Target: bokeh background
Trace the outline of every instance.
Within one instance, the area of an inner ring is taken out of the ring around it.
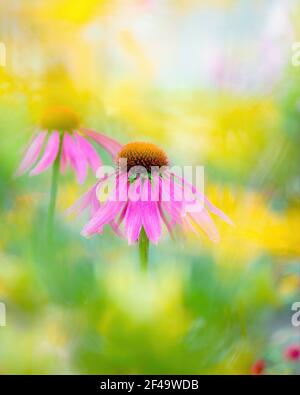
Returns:
[[[300,141],[300,67],[292,66],[292,43],[300,40],[300,10],[297,1],[255,0],[84,0],[2,0],[0,4],[0,41],[6,46],[6,64],[0,67],[0,224],[0,301],[6,305],[6,327],[0,327],[0,373],[126,373],[195,373],[250,374],[257,360],[265,360],[265,373],[299,374],[299,362],[288,361],[284,354],[286,347],[300,343],[299,330],[291,325],[292,303],[300,300],[300,205],[299,145]],[[237,227],[232,228],[216,219],[221,235],[221,243],[213,244],[204,237],[181,235],[174,242],[166,232],[160,243],[150,251],[150,272],[146,278],[140,274],[136,248],[117,238],[107,229],[104,235],[86,241],[79,235],[86,218],[67,218],[65,211],[95,180],[92,174],[83,186],[78,186],[71,172],[60,178],[57,224],[55,230],[59,242],[54,249],[45,244],[41,236],[47,210],[51,170],[37,177],[13,177],[24,148],[38,123],[42,111],[49,105],[68,106],[77,112],[85,125],[107,134],[124,143],[134,140],[150,141],[164,147],[174,165],[205,165],[205,193],[232,218]]]

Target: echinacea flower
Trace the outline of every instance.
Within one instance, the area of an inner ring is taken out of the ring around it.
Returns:
[[[290,361],[294,362],[300,360],[300,346],[298,345],[292,345],[288,347],[287,348],[284,352],[285,358]]]
[[[178,226],[189,229],[196,233],[201,229],[215,242],[219,239],[218,231],[210,215],[209,211],[217,215],[230,224],[230,219],[220,210],[213,205],[203,194],[184,178],[178,176],[170,170],[167,157],[163,150],[151,143],[135,142],[124,145],[117,156],[118,165],[111,174],[103,177],[70,209],[78,213],[89,207],[91,208],[91,217],[88,223],[83,228],[82,235],[89,237],[98,233],[102,233],[104,225],[109,224],[128,240],[129,245],[136,243],[144,232],[146,236],[155,245],[161,237],[163,224],[171,234],[174,227]],[[111,180],[115,180],[105,202],[99,201],[101,194]],[[122,165],[125,160],[126,166]]]
[[[69,164],[76,174],[79,183],[83,183],[87,175],[88,166],[90,166],[95,173],[102,163],[101,158],[91,143],[91,141],[96,143],[101,146],[114,157],[121,148],[121,145],[114,140],[104,135],[81,126],[79,118],[72,110],[62,107],[54,107],[48,109],[41,118],[40,126],[33,137],[17,171],[15,176],[19,176],[30,170],[29,174],[32,176],[38,175],[51,167],[59,156],[60,165],[60,170],[63,174]]]

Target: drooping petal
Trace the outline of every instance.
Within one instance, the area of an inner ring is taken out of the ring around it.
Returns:
[[[183,178],[178,176],[174,173],[168,173],[173,176],[180,181],[185,185],[191,189],[191,191],[197,195],[201,201],[205,201],[204,202],[211,212],[217,215],[230,225],[234,225],[234,224],[230,218],[218,208],[212,204],[206,196],[198,190],[193,185]]]
[[[151,183],[147,178],[144,182],[143,189],[141,207],[142,224],[149,239],[152,243],[156,244],[160,238],[161,232],[161,218],[159,213],[158,204],[157,202],[152,200],[148,190],[151,190]],[[150,198],[147,202],[146,200],[146,196]]]
[[[160,215],[172,238],[173,238],[173,229],[176,224],[182,222],[181,217],[181,215],[178,216],[179,219],[174,219],[172,207],[167,207],[165,206],[170,206],[168,202],[163,202],[162,199],[163,189],[163,185],[164,181],[162,177],[159,177],[158,182],[159,196],[158,207]],[[177,208],[176,206],[176,210],[177,212]],[[178,204],[177,201],[176,204]]]
[[[133,244],[138,240],[142,225],[141,210],[141,206],[140,208],[141,202],[139,201],[135,202],[129,201],[127,207],[124,220],[125,227],[125,231],[129,245]]]
[[[156,172],[152,174],[151,181],[150,180],[147,182],[147,186],[145,186],[144,191],[144,195],[148,201],[149,198],[149,200],[158,202],[161,198],[161,179],[160,175]]]
[[[97,152],[93,146],[83,137],[81,136],[77,133],[75,133],[75,138],[83,153],[84,153],[87,160],[96,175],[98,169],[102,164],[102,162]]]
[[[66,214],[68,215],[72,214],[79,215],[81,214],[83,210],[85,210],[88,206],[93,205],[95,197],[96,197],[96,192],[98,185],[98,183],[97,183],[91,188],[78,200],[69,208],[67,209]]]
[[[42,157],[38,163],[30,173],[31,176],[37,175],[46,170],[52,165],[56,158],[59,150],[60,138],[60,134],[56,131],[50,135],[44,153]]]
[[[15,175],[18,177],[25,173],[30,167],[34,165],[34,164],[38,158],[47,133],[45,132],[40,132],[34,137],[29,146],[17,170]]]
[[[214,222],[208,212],[204,209],[200,212],[192,212],[187,215],[186,220],[191,226],[195,231],[195,233],[199,233],[199,231],[198,227],[200,227],[208,236],[213,242],[218,242],[220,238],[219,233],[216,227]]]
[[[171,218],[171,220],[168,219],[166,213],[165,213],[162,205],[160,201],[158,204],[158,208],[159,210],[160,216],[171,236],[172,238],[173,236],[173,228],[175,224],[175,220],[174,222]]]
[[[170,219],[170,223],[174,225],[177,224],[181,224],[183,220],[184,216],[182,213],[181,207],[179,208],[177,204],[173,202],[160,202],[160,204],[163,209],[169,216],[171,220]]]
[[[221,210],[214,205],[209,201],[209,199],[204,196],[205,203],[209,209],[212,213],[218,216],[222,219],[227,223],[233,226],[235,226],[234,222]]]
[[[120,227],[120,225],[113,220],[113,221],[110,222],[110,225],[113,230],[117,236],[121,237],[119,238],[124,238],[124,235]]]
[[[162,179],[163,180],[162,193],[162,200],[165,201],[171,201],[180,202],[182,205],[185,201],[184,191],[182,185],[181,185],[177,183],[176,182],[174,178],[171,174],[165,173]]]
[[[99,199],[97,195],[98,195],[99,188],[110,178],[116,175],[115,174],[114,172],[112,175],[106,176],[99,180],[82,196],[69,208],[66,211],[66,215],[72,215],[70,214],[80,215],[83,210],[90,206],[91,210],[90,214],[91,216],[92,217],[96,211],[100,208],[100,203]]]
[[[89,129],[83,128],[79,130],[85,134],[85,135],[89,137],[102,146],[110,153],[113,158],[117,157],[116,156],[120,151],[122,147],[122,145],[120,144],[115,140],[111,138],[99,133]]]
[[[110,223],[117,215],[121,210],[124,205],[124,202],[107,201],[102,205],[94,215],[90,221],[85,225],[81,233],[84,236],[88,237],[96,233],[101,232],[104,225]]]
[[[177,199],[175,201],[175,194],[169,192],[170,184],[168,180],[162,179],[160,189],[161,187],[162,194],[164,197],[161,202],[162,207],[167,211],[169,215],[173,220],[173,221],[177,223],[181,223],[184,216],[185,215],[184,206],[183,202]]]
[[[79,145],[73,139],[68,133],[65,133],[64,140],[64,151],[66,155],[67,160],[69,160],[77,176],[78,181],[81,185],[83,183],[87,175],[87,162],[86,158]]]
[[[120,214],[117,219],[117,222],[118,226],[121,226],[122,222],[123,223],[125,216],[127,210],[128,202],[126,202],[121,212],[120,213]]]
[[[136,202],[141,200],[142,194],[142,184],[141,177],[138,177],[135,181],[130,184],[128,191],[128,199],[133,202]]]
[[[160,216],[157,202],[143,202],[143,207],[141,212],[142,214],[142,220],[143,226],[147,235],[149,239],[152,243],[157,244],[158,241],[161,235],[161,218]]]
[[[95,192],[92,197],[91,206],[90,215],[91,219],[99,209],[101,205],[99,199],[98,199],[96,191]]]
[[[101,232],[104,225],[109,223],[114,220],[117,215],[122,212],[123,209],[127,201],[115,199],[123,193],[122,189],[127,188],[127,184],[122,182],[122,178],[127,177],[126,173],[124,175],[119,176],[120,182],[118,182],[118,177],[116,183],[115,190],[112,190],[106,202],[102,205],[100,205],[99,209],[94,213],[90,221],[85,226],[81,234],[87,237],[92,235],[92,234]],[[115,175],[114,173],[110,176]]]

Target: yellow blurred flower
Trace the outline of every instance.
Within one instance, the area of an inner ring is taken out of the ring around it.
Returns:
[[[207,187],[205,192],[211,201],[223,210],[233,221],[236,227],[229,227],[217,218],[215,218],[221,237],[219,244],[213,244],[204,237],[198,239],[191,233],[189,237],[190,242],[196,252],[204,246],[214,255],[218,262],[231,266],[238,266],[247,264],[261,254],[268,253],[279,258],[292,258],[299,257],[300,253],[300,236],[298,231],[298,227],[300,222],[300,211],[295,208],[290,208],[282,212],[276,212],[271,209],[268,203],[268,199],[262,194],[252,191],[247,191],[240,187],[234,188],[215,185],[212,184]],[[59,206],[62,211],[69,207],[76,199],[79,193],[77,185],[72,184],[62,185],[59,201]]]
[[[218,225],[221,235],[221,241],[217,246],[207,245],[220,263],[231,265],[243,265],[250,261],[260,254],[266,252],[277,257],[288,258],[299,257],[300,253],[300,235],[298,231],[300,220],[300,211],[296,209],[290,208],[282,212],[275,212],[269,206],[268,199],[261,194],[251,191],[246,191],[240,187],[235,190],[218,186],[208,186],[206,193],[210,200],[223,209],[230,217],[237,227],[229,228],[222,223],[222,221],[218,221]]]
[[[107,6],[110,6],[118,2],[115,0],[85,0],[84,2],[80,0],[50,0],[38,3],[34,8],[36,15],[42,18],[48,19],[60,20],[78,24],[81,24],[86,22],[97,15],[100,15],[104,13]]]

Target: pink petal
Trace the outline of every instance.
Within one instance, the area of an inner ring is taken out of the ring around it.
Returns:
[[[177,223],[181,223],[183,218],[185,214],[184,209],[184,204],[175,198],[174,194],[170,196],[169,190],[169,186],[170,186],[169,182],[162,178],[161,183],[161,187],[162,195],[165,195],[166,198],[162,200],[161,204],[163,208],[167,211],[171,218]],[[170,197],[167,199],[168,195]]]
[[[185,199],[184,192],[182,185],[179,185],[172,176],[167,173],[166,172],[163,178],[162,193],[162,200],[165,201],[174,201],[178,202],[182,204],[185,203]]]
[[[146,233],[150,241],[155,244],[157,243],[160,237],[161,233],[161,218],[159,212],[158,205],[156,201],[152,201],[150,200],[146,202],[143,197],[149,194],[149,187],[151,190],[151,184],[148,179],[144,181],[143,192],[141,206],[141,211],[140,215],[142,216],[142,223]]]
[[[92,218],[84,227],[81,233],[84,236],[88,237],[96,233],[101,232],[104,225],[111,222],[117,215],[122,209],[125,203],[123,202],[108,201],[103,205],[102,205]]]
[[[126,202],[128,201],[128,194],[129,196],[128,189],[129,183],[127,173],[119,175],[116,171],[115,183],[116,187],[115,186],[115,191],[112,191],[111,196],[108,196],[110,200],[114,199],[115,200]]]
[[[60,138],[60,134],[56,131],[50,135],[43,156],[33,170],[31,170],[30,174],[31,176],[40,174],[42,172],[46,170],[52,165],[56,158],[59,150]]]
[[[89,205],[93,205],[96,194],[97,186],[98,188],[98,183],[96,183],[93,187],[88,190],[85,194],[70,207],[66,212],[67,215],[73,214],[73,213],[77,215],[81,214],[83,210],[85,210]]]
[[[234,224],[230,218],[218,208],[211,203],[206,196],[199,191],[190,183],[186,180],[181,177],[178,176],[174,173],[169,173],[179,180],[185,185],[189,187],[192,191],[194,193],[200,198],[200,200],[204,201],[207,206],[211,212],[217,215],[230,225],[234,225]]]
[[[154,173],[152,178],[151,181],[150,181],[146,179],[143,185],[142,198],[143,201],[151,201],[156,202],[160,200],[161,194],[161,188],[160,184],[161,180],[160,176],[156,173]]]
[[[91,219],[99,209],[101,206],[97,196],[96,191],[95,192],[92,197],[91,205],[91,209],[90,213]]]
[[[161,218],[160,216],[157,202],[144,202],[143,204],[143,208],[141,212],[143,226],[148,237],[151,242],[155,244],[157,243],[161,235]]]
[[[87,175],[87,161],[84,154],[79,146],[68,133],[65,133],[64,140],[64,152],[66,156],[67,160],[70,160],[71,165],[75,171],[79,183],[82,184],[84,181]]]
[[[89,129],[83,128],[79,130],[82,132],[87,136],[91,138],[96,142],[102,146],[110,153],[113,158],[119,153],[122,147],[122,145],[120,144],[115,140],[97,132],[91,130]]]
[[[133,202],[136,202],[141,200],[142,194],[142,182],[140,177],[139,176],[136,180],[129,185],[128,194],[128,199]]]
[[[98,169],[102,164],[101,160],[97,152],[91,144],[84,138],[77,133],[75,133],[75,138],[82,151],[85,154],[86,158],[94,172],[96,174]]]
[[[34,164],[37,159],[39,155],[47,133],[45,132],[40,132],[38,135],[33,138],[23,158],[15,175],[17,176],[21,176],[23,174]]]
[[[196,224],[201,227],[211,240],[215,242],[219,242],[219,234],[217,229],[212,219],[207,211],[203,208],[198,212],[189,212],[186,216],[185,209],[186,204],[184,200],[180,201],[177,199],[181,196],[185,196],[184,195],[182,190],[179,194],[177,190],[183,187],[178,184],[174,189],[171,181],[171,194],[169,191],[170,189],[170,179],[164,178],[161,183],[161,190],[166,197],[169,192],[170,198],[169,201],[162,201],[161,204],[163,208],[169,215],[172,220],[172,225],[178,223],[184,224],[188,226],[194,233],[198,234],[199,230]]]
[[[99,209],[94,213],[90,221],[85,226],[82,231],[82,235],[87,236],[87,237],[95,233],[101,232],[103,225],[109,223],[114,220],[116,216],[120,213],[126,204],[126,201],[115,200],[115,196],[119,196],[120,189],[127,188],[127,185],[123,183],[116,183],[116,190],[113,190],[107,200],[103,205],[100,205]],[[119,177],[127,177],[127,175],[125,174]],[[111,176],[116,174],[114,172]]]
[[[171,222],[175,224],[181,224],[183,220],[184,216],[182,213],[182,211],[181,206],[179,209],[178,205],[173,202],[160,202],[161,206],[168,214],[171,219]]]
[[[124,238],[124,235],[121,229],[120,228],[119,223],[118,225],[115,221],[111,221],[110,224],[111,227],[118,237],[119,236],[120,238]]]
[[[117,224],[120,226],[122,223],[125,217],[126,211],[127,211],[128,201],[124,206],[121,212],[120,213],[119,218],[117,220]]]
[[[188,214],[186,220],[196,233],[199,233],[197,228],[189,221],[189,217],[197,223],[204,231],[213,242],[218,242],[220,238],[219,233],[212,219],[209,214],[206,210],[202,210],[201,212],[193,212]]]
[[[68,215],[73,214],[78,215],[89,206],[91,206],[91,217],[93,216],[96,211],[100,208],[100,203],[97,196],[97,192],[99,187],[109,178],[110,178],[116,174],[114,172],[112,175],[106,176],[101,179],[91,188],[78,200],[66,211],[67,216]]]
[[[212,213],[218,216],[222,219],[227,223],[233,226],[235,226],[234,222],[221,210],[212,204],[209,200],[209,199],[204,196],[204,199],[205,203],[209,209]]]
[[[124,221],[125,225],[125,231],[129,245],[133,244],[138,240],[142,225],[141,210],[140,206],[142,202],[130,202],[132,201],[128,202],[127,209],[125,215]]]
[[[175,222],[171,220],[168,219],[163,209],[163,207],[161,203],[158,203],[158,207],[160,215],[161,218],[168,230],[172,237],[173,233],[173,227],[175,224]]]

